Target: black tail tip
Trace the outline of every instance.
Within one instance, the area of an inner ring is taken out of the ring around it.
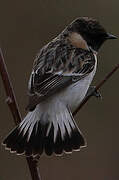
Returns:
[[[50,156],[53,154],[60,156],[64,154],[62,153],[70,154],[74,151],[79,151],[82,147],[86,147],[86,142],[81,132],[77,128],[73,129],[72,130],[70,136],[68,132],[67,133],[67,129],[65,126],[65,134],[63,138],[59,127],[56,138],[54,142],[54,127],[52,123],[48,136],[46,136],[47,128],[48,130],[49,125],[43,127],[39,122],[37,127],[38,131],[36,133],[36,129],[35,125],[34,127],[29,140],[28,139],[28,134],[23,134],[23,132],[21,132],[19,126],[14,129],[5,139],[2,144],[4,145],[6,150],[10,150],[11,153],[15,153],[19,155],[24,154],[27,156],[31,156],[42,155],[44,151],[46,155]]]

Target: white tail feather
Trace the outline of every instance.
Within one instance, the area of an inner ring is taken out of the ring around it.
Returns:
[[[70,111],[67,107],[67,106],[60,102],[59,103],[58,101],[57,106],[44,107],[39,105],[38,104],[34,111],[28,113],[24,119],[20,124],[20,125],[13,130],[4,141],[4,144],[13,151],[15,151],[19,154],[22,154],[24,151],[26,155],[31,155],[42,154],[44,149],[47,155],[51,155],[53,152],[59,155],[63,152],[71,153],[74,150],[79,150],[81,146],[82,147],[85,146],[85,142],[83,137],[80,131],[75,123]]]

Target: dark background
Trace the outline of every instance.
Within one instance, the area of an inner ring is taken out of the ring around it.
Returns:
[[[33,0],[18,0],[0,0],[0,45],[2,48],[7,66],[12,80],[21,112],[23,117],[25,114],[24,107],[26,106],[27,100],[27,83],[31,70],[34,57],[40,48],[61,32],[63,28],[75,18],[81,16],[85,16],[94,17],[100,20],[100,21],[108,31],[118,36],[119,26],[119,0],[94,0],[90,1],[82,0]],[[103,87],[101,91],[104,100],[97,100],[96,98],[92,98],[76,117],[78,123],[88,142],[88,147],[83,149],[79,152],[75,152],[71,155],[65,155],[62,157],[56,157],[54,156],[50,158],[43,156],[39,163],[42,179],[49,180],[58,180],[62,179],[69,180],[115,180],[119,179],[119,131],[119,121],[118,117],[119,109],[119,70]],[[10,179],[15,180],[30,180],[30,174],[24,157],[17,156],[6,151],[1,146],[0,153],[0,180],[6,180]],[[115,64],[119,62],[118,52],[119,52],[118,48],[119,40],[111,40],[106,42],[100,52],[98,58],[98,68],[96,76],[94,80],[94,84],[103,78],[105,74],[111,70]],[[15,126],[10,112],[5,102],[6,97],[4,91],[1,79],[0,80],[0,143],[5,135]]]

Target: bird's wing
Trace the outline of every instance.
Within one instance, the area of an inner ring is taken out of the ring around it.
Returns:
[[[28,107],[30,108],[31,106],[31,109],[43,99],[44,99],[49,96],[75,82],[83,78],[89,74],[93,69],[95,64],[95,59],[93,54],[91,51],[75,48],[71,46],[56,45],[52,47],[51,44],[49,44],[43,48],[40,53],[36,58],[31,76],[30,75],[29,86],[29,103]]]

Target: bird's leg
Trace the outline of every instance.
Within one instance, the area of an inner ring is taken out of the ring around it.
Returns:
[[[86,97],[89,96],[96,96],[94,97],[102,99],[101,93],[97,90],[96,91],[95,86],[90,86],[86,95]]]

